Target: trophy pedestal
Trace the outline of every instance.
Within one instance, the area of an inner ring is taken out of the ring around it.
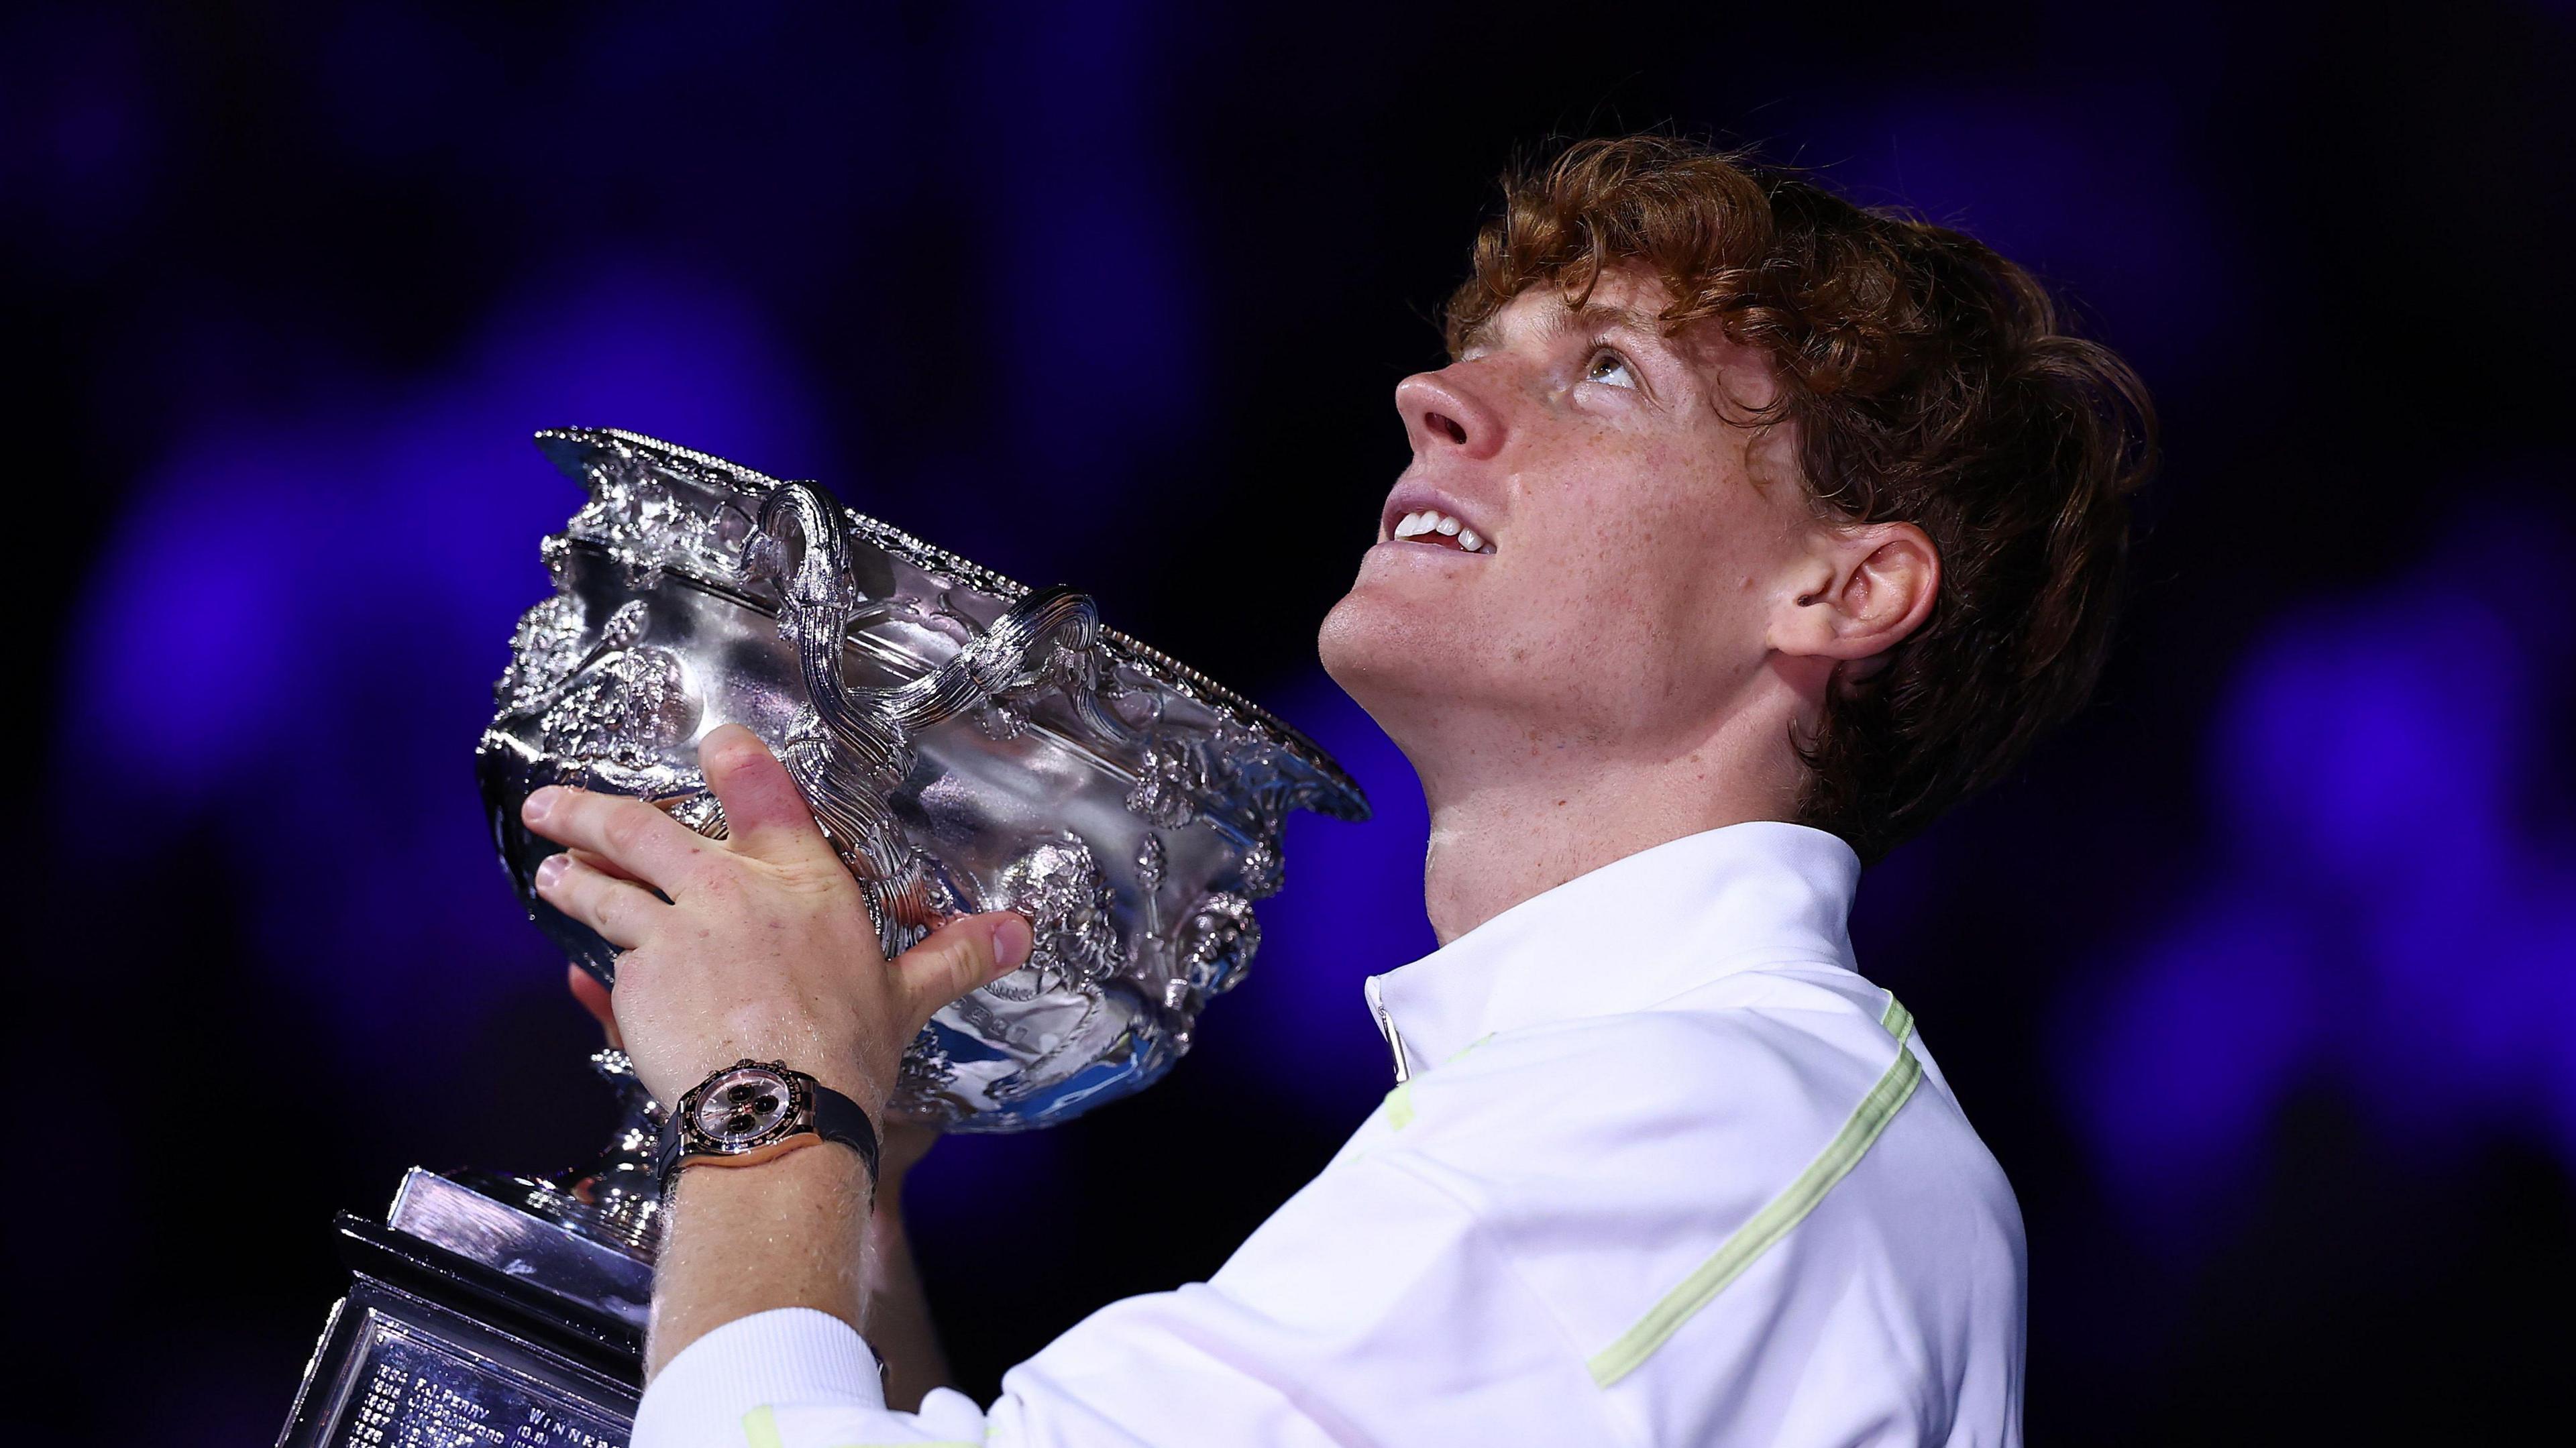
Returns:
[[[279,1441],[280,1448],[397,1448],[433,1444],[563,1445],[567,1448],[626,1448],[642,1385],[642,1338],[651,1280],[650,1262],[449,1178],[414,1168],[382,1225],[343,1213],[336,1219],[338,1245],[355,1279],[347,1296],[334,1307]]]

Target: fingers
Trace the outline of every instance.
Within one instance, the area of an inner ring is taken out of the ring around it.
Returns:
[[[1016,912],[1003,911],[963,917],[950,921],[902,955],[894,964],[898,984],[908,999],[914,1020],[923,1020],[942,1007],[1027,962],[1034,940],[1029,921]]]
[[[699,744],[700,767],[724,810],[731,845],[766,860],[809,858],[832,853],[788,770],[753,732],[737,724],[728,724],[711,731]]]
[[[532,832],[589,856],[602,857],[616,872],[659,888],[666,895],[676,895],[707,852],[720,848],[641,799],[549,785],[532,793],[522,807],[522,819]]]
[[[674,908],[635,883],[608,875],[563,853],[546,857],[532,877],[538,896],[568,917],[588,926],[614,947],[622,950],[640,947],[662,914]]]
[[[636,878],[605,856],[575,848],[568,848],[563,852],[576,861],[616,878],[631,879]]]

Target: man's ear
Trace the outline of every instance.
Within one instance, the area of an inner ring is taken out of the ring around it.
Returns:
[[[1941,560],[1927,535],[1913,524],[1897,522],[1820,526],[1814,532],[1814,547],[1793,571],[1794,588],[1779,600],[1772,623],[1770,646],[1784,655],[1847,663],[1878,657],[1919,628],[1931,612],[1938,593]]]

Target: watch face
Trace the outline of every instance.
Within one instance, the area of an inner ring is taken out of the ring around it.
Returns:
[[[720,1150],[753,1145],[791,1119],[795,1104],[793,1086],[777,1072],[761,1066],[738,1066],[705,1083],[691,1112],[692,1124]]]

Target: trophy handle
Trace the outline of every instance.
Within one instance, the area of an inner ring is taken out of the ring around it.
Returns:
[[[781,751],[807,800],[868,892],[888,955],[899,952],[939,922],[925,863],[888,812],[882,799],[910,773],[912,736],[968,711],[1059,689],[1079,720],[1105,743],[1131,743],[1137,732],[1103,702],[1099,612],[1090,595],[1061,586],[1028,593],[935,670],[889,688],[856,687],[844,676],[849,627],[861,614],[881,605],[855,583],[852,549],[836,503],[811,482],[779,484],[762,502],[752,559],[777,580],[780,632],[794,644],[818,731],[798,731]]]
[[[779,592],[779,632],[795,646],[815,725],[794,730],[779,751],[810,807],[863,888],[883,948],[890,959],[936,926],[938,916],[923,863],[885,807],[882,791],[899,782],[910,766],[909,740],[902,724],[868,705],[868,691],[850,686],[843,674],[848,628],[870,603],[854,579],[852,552],[834,503],[810,482],[780,484],[762,502],[757,520],[760,533],[746,554],[754,569],[772,574]]]

